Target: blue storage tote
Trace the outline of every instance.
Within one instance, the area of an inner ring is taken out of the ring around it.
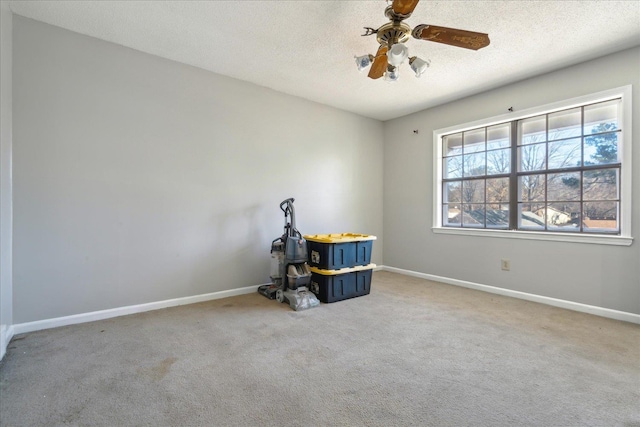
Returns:
[[[318,298],[322,303],[330,303],[369,294],[371,288],[372,272],[375,264],[337,270],[326,270],[313,267],[309,267],[312,273],[310,289]]]
[[[371,263],[372,241],[376,240],[376,236],[351,233],[344,233],[340,234],[305,235],[304,237],[307,241],[309,256],[309,265],[327,270],[335,270],[357,266],[365,266]]]

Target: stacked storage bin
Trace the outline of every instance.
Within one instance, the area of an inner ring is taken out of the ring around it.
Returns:
[[[303,236],[307,241],[309,256],[309,263],[312,274],[310,290],[314,292],[321,302],[329,303],[369,294],[371,285],[372,271],[376,265],[371,263],[371,254],[373,241],[377,236],[349,233],[341,234],[307,235]]]

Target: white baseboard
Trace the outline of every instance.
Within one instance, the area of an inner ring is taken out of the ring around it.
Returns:
[[[259,285],[246,287],[149,303],[122,307],[43,320],[10,325],[1,325],[0,330],[0,361],[4,356],[8,345],[14,335],[63,326],[100,320],[176,306],[196,303],[256,292]],[[379,265],[373,271],[387,271],[453,285],[521,299],[600,316],[608,318],[640,324],[640,315],[564,300],[558,299],[476,283],[397,268],[389,266]]]
[[[450,278],[423,273],[387,266],[381,266],[380,270],[416,277],[438,282],[449,284],[496,294],[530,301],[594,315],[637,324],[640,324],[640,315],[632,313],[620,311],[564,300],[532,294],[486,285]]]
[[[4,358],[8,346],[14,334],[14,329],[12,325],[0,325],[0,362]]]
[[[20,334],[63,326],[106,319],[126,315],[183,305],[218,299],[257,292],[259,285],[255,285],[246,287],[204,294],[167,300],[143,304],[128,306],[61,317],[17,324],[12,325],[12,334]]]

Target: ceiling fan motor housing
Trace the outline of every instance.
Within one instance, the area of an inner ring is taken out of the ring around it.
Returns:
[[[384,44],[388,46],[391,46],[396,43],[403,43],[407,41],[410,37],[411,33],[411,27],[405,23],[395,21],[397,22],[390,22],[380,27],[377,31],[377,40],[380,44]]]

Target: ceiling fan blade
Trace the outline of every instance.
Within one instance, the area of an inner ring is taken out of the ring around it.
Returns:
[[[395,14],[400,15],[410,15],[414,10],[419,1],[420,0],[394,0],[392,4],[392,9]]]
[[[387,69],[388,62],[387,61],[387,55],[388,47],[385,45],[381,45],[377,52],[373,63],[368,74],[368,78],[377,79],[383,76],[384,73]]]
[[[488,34],[469,31],[451,28],[443,27],[422,24],[415,27],[412,32],[413,38],[446,44],[464,48],[475,50],[488,46],[490,42]]]

